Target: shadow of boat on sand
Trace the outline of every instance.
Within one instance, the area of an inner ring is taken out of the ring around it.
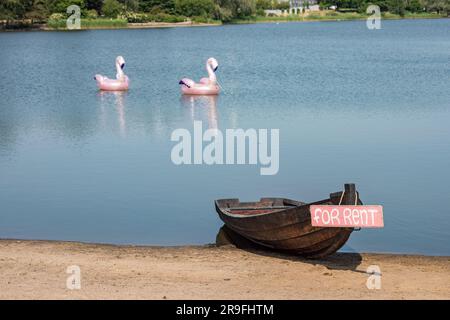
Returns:
[[[223,225],[220,229],[216,237],[216,245],[218,247],[231,245],[243,250],[259,255],[280,259],[293,261],[293,262],[297,261],[314,265],[321,265],[330,270],[343,270],[361,273],[367,273],[362,270],[357,270],[358,266],[362,263],[362,256],[358,253],[335,253],[325,258],[315,259],[310,259],[290,253],[286,253],[278,251],[273,251],[263,246],[257,244],[236,233],[225,225]]]

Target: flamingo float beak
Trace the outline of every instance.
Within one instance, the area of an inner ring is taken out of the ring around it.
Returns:
[[[124,69],[125,63],[124,63],[120,65],[121,69]]]
[[[216,72],[218,68],[218,66],[216,66],[213,71]]]

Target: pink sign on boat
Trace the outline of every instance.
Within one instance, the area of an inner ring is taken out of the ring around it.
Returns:
[[[310,208],[312,226],[325,227],[349,227],[372,228],[380,228],[384,227],[383,216],[383,207],[379,205],[312,205]]]

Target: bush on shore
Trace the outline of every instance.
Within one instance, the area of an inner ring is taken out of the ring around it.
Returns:
[[[182,22],[186,20],[186,17],[183,16],[173,15],[162,13],[153,14],[147,13],[141,13],[129,12],[122,16],[122,17],[128,21],[130,23],[141,23],[158,22],[175,23]]]
[[[81,20],[81,29],[98,28],[125,28],[127,25],[127,19],[86,19]],[[47,27],[54,29],[66,29],[66,25],[67,21],[66,19],[61,20],[57,20],[49,19],[47,22]]]
[[[123,8],[121,4],[116,0],[105,0],[103,4],[102,9],[103,14],[107,17],[113,18],[117,18],[118,15],[122,12]]]

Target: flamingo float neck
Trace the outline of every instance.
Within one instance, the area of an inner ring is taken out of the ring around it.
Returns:
[[[206,67],[208,74],[210,82],[212,82],[212,84],[216,84],[217,82],[217,78],[214,71],[211,66],[209,61],[207,61],[206,66]]]
[[[119,62],[116,62],[116,78],[117,80],[121,80],[123,79],[125,74],[124,73],[121,67]]]

